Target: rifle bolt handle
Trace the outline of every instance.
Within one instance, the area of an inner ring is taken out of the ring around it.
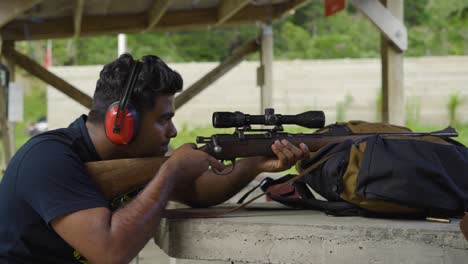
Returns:
[[[214,152],[217,153],[221,153],[222,152],[222,148],[219,146],[214,146]]]

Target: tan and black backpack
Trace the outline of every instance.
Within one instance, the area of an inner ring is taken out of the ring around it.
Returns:
[[[299,173],[310,170],[299,178],[295,175],[287,175],[278,179],[266,178],[260,186],[270,199],[293,207],[320,210],[335,215],[359,215],[381,217],[449,217],[461,215],[468,210],[468,148],[450,138],[430,136],[415,137],[407,136],[381,136],[382,133],[391,133],[412,132],[408,128],[379,123],[369,123],[361,121],[352,121],[347,123],[339,123],[328,126],[316,132],[327,135],[347,135],[355,133],[374,133],[376,134],[356,141],[350,140],[328,145],[311,155],[309,159],[298,164],[297,168]]]

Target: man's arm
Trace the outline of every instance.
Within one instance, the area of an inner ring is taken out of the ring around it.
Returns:
[[[188,147],[181,147],[182,150],[176,150],[171,158],[165,162],[154,178],[134,200],[124,207],[113,213],[107,208],[96,208],[78,211],[52,220],[51,225],[62,238],[92,263],[129,263],[137,254],[154,234],[157,228],[163,211],[174,187],[178,182],[192,181],[206,170],[209,165],[224,169],[220,163],[205,153]]]
[[[206,207],[222,203],[236,194],[257,176],[260,172],[276,172],[288,169],[295,164],[299,160],[308,157],[309,151],[306,145],[301,144],[299,149],[286,140],[280,141],[276,141],[272,146],[272,151],[276,154],[276,158],[257,157],[245,158],[237,162],[233,171],[225,175],[220,175],[215,173],[211,170],[206,171],[203,175],[198,178],[192,184],[178,185],[175,190],[171,199],[188,205],[194,207]],[[227,168],[222,174],[229,172],[232,168]]]

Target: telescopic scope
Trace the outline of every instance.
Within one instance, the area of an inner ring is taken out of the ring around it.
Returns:
[[[278,126],[288,124],[292,124],[310,128],[322,128],[325,123],[325,116],[323,111],[309,111],[295,115],[287,115],[275,114],[273,109],[267,108],[264,115],[249,115],[238,111],[234,112],[214,112],[212,118],[212,123],[215,128],[222,128],[241,127],[253,125],[271,125]]]

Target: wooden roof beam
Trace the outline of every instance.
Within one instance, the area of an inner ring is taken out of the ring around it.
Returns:
[[[276,5],[274,11],[274,19],[289,15],[296,9],[297,9],[305,5],[308,1],[306,0],[294,0],[278,5]]]
[[[0,1],[0,28],[16,18],[16,17],[20,15],[27,10],[31,8],[35,5],[41,2],[41,0],[16,0],[14,1]]]
[[[226,21],[232,17],[247,5],[248,5],[250,1],[248,0],[224,0],[223,2],[222,0],[218,8],[218,20],[217,24],[222,24]]]
[[[156,26],[161,19],[168,8],[171,2],[171,0],[155,0],[147,13],[148,25],[146,29],[147,31],[151,30],[154,26]]]
[[[26,70],[26,71],[40,79],[46,83],[54,87],[71,98],[91,110],[92,104],[92,98],[88,95],[67,82],[56,75],[52,73],[35,61],[23,54],[15,50],[14,47],[4,45],[2,48],[2,54],[9,60]]]
[[[178,109],[209,86],[228,72],[242,61],[249,55],[256,52],[260,49],[259,43],[257,39],[254,39],[247,42],[243,45],[234,50],[231,55],[224,59],[218,66],[213,69],[203,77],[187,88],[179,95],[175,99],[175,109]]]
[[[81,30],[82,19],[83,15],[84,7],[85,0],[76,0],[76,3],[74,17],[74,36],[75,38],[79,37]]]
[[[0,30],[1,37],[5,40],[31,40],[72,37],[74,33],[73,22],[73,17],[64,17],[45,20],[40,22],[28,21],[15,21],[10,23]],[[130,15],[83,16],[81,25],[80,36],[88,36],[108,34],[139,32],[143,31],[148,28],[147,17],[143,14],[134,14]],[[218,21],[217,8],[205,8],[207,9],[189,10],[183,10],[168,12],[161,18],[156,27],[153,28],[149,31],[163,31],[186,30],[201,28],[216,25]],[[297,0],[274,5],[264,5],[260,6],[250,5],[245,6],[242,11],[235,14],[222,25],[235,25],[276,19],[293,9],[306,2],[305,0]]]
[[[403,22],[400,18],[394,16],[380,1],[368,0],[351,0],[350,2],[359,10],[363,12],[378,29],[397,47],[399,51],[405,51],[408,47],[408,37],[407,30]]]

